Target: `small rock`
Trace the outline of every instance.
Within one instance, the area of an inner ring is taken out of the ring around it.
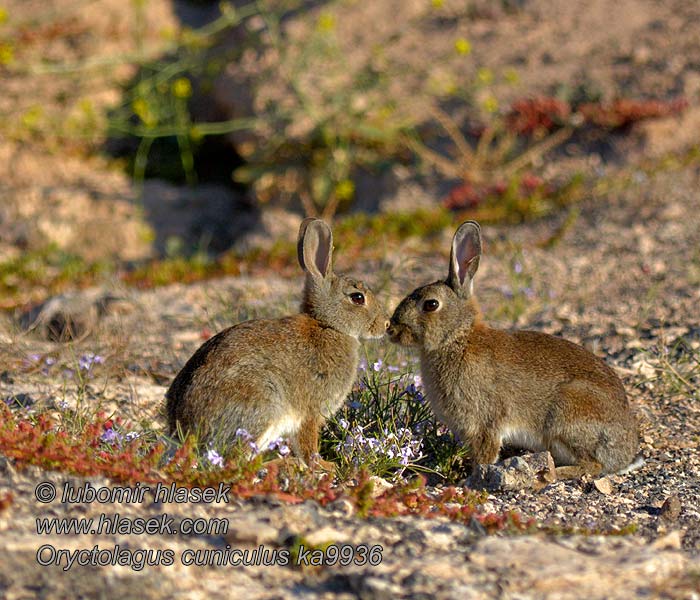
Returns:
[[[304,536],[308,544],[317,547],[330,543],[334,544],[339,543],[347,542],[351,539],[348,534],[329,526],[325,526],[317,530],[308,533]]]
[[[556,473],[553,459],[547,451],[508,458],[493,465],[477,465],[468,481],[471,488],[478,489],[484,489],[492,491],[500,491],[539,488],[556,480]]]
[[[339,513],[342,517],[346,518],[350,518],[355,512],[355,508],[353,504],[346,498],[340,498],[328,504],[326,508],[331,511],[335,513]]]
[[[360,576],[352,580],[353,585],[360,598],[371,598],[377,600],[386,598],[391,599],[395,598],[399,595],[401,590],[396,585],[391,582],[376,576]]]
[[[681,549],[682,543],[682,532],[677,530],[671,532],[664,536],[659,538],[652,543],[651,547],[657,550],[677,550]]]
[[[676,495],[671,495],[665,500],[660,509],[659,516],[666,521],[675,521],[680,515],[682,507],[679,497]]]
[[[278,533],[277,529],[253,517],[246,516],[238,519],[229,519],[229,528],[224,540],[229,543],[243,543],[262,544],[277,541]]]
[[[372,481],[373,485],[372,497],[375,498],[379,497],[387,491],[393,488],[393,484],[382,478],[378,476],[371,476],[369,481]]]
[[[601,493],[605,495],[609,495],[613,492],[613,488],[610,480],[606,477],[602,477],[593,481],[593,486]]]

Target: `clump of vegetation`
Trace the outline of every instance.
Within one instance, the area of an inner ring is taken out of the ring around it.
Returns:
[[[466,469],[468,449],[458,443],[446,427],[435,420],[423,394],[422,382],[419,375],[399,375],[408,366],[405,362],[400,366],[385,364],[382,358],[369,364],[363,360],[360,366],[360,380],[345,406],[328,423],[324,432],[322,450],[338,464],[338,474],[345,479],[365,467],[374,474],[396,481],[411,472],[426,472],[440,480],[453,481],[462,477]]]

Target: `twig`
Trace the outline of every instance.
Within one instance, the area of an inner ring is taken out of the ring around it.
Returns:
[[[445,175],[449,177],[460,178],[464,177],[464,172],[451,161],[438,153],[432,150],[419,141],[405,134],[401,136],[401,141],[417,154],[421,158],[432,164]]]
[[[449,115],[437,106],[431,106],[430,111],[432,115],[445,130],[453,141],[464,162],[463,167],[465,171],[468,165],[467,161],[474,159],[474,153],[468,142],[455,122]]]
[[[524,152],[516,158],[506,164],[503,168],[503,173],[508,177],[523,167],[534,161],[537,156],[541,156],[562,143],[571,136],[573,132],[573,128],[569,127],[565,127],[558,131]]]

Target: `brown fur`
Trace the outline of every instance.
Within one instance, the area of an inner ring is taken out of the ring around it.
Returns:
[[[325,419],[338,409],[350,391],[356,376],[359,359],[359,338],[382,337],[388,324],[387,316],[370,290],[359,281],[333,274],[331,265],[332,237],[327,226],[319,220],[305,220],[300,229],[300,263],[307,272],[302,303],[303,313],[279,319],[246,321],[222,331],[200,347],[177,375],[166,395],[166,406],[171,433],[181,430],[198,434],[202,440],[224,447],[234,441],[237,429],[245,429],[263,446],[279,436],[288,437],[296,455],[308,463],[318,451],[318,431]],[[357,292],[365,294],[365,305],[359,306],[353,303],[349,295]]]
[[[474,463],[495,463],[503,442],[533,450],[549,450],[559,465],[585,465],[592,471],[612,472],[624,469],[634,459],[638,445],[637,427],[620,380],[607,364],[580,346],[556,337],[533,331],[508,332],[487,327],[482,321],[477,304],[471,292],[471,285],[481,254],[480,229],[475,222],[466,222],[455,234],[448,278],[416,289],[399,304],[392,318],[389,333],[393,342],[419,346],[422,373],[429,401],[436,415],[448,425],[455,435],[472,447]],[[426,312],[426,300],[438,300],[439,309]]]

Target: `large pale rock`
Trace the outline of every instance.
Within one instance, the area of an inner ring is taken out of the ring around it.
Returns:
[[[476,567],[494,571],[499,574],[504,597],[533,598],[556,598],[560,600],[585,598],[589,600],[643,597],[651,597],[686,567],[687,559],[681,552],[665,549],[660,540],[654,545],[637,545],[628,541],[615,542],[607,538],[598,538],[585,547],[573,538],[561,540],[547,540],[530,536],[514,538],[485,538],[478,543],[474,551],[469,554],[469,561]]]

